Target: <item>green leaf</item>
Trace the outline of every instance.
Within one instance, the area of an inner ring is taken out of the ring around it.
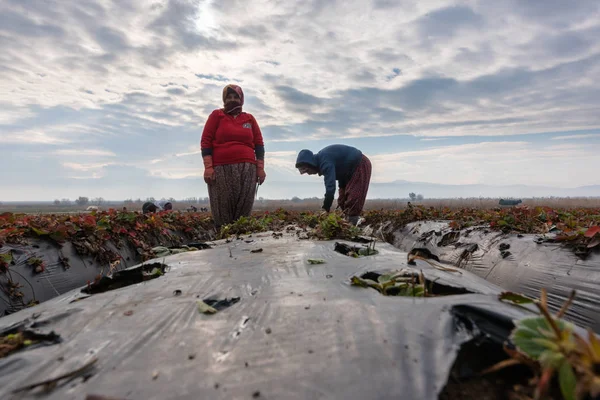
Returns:
[[[561,392],[565,400],[576,400],[576,388],[577,384],[575,375],[573,370],[570,364],[566,361],[560,366],[559,373],[559,381]]]
[[[546,319],[543,317],[530,317],[520,320],[517,324],[511,336],[514,344],[525,354],[537,360],[543,351],[547,350],[547,347],[531,339],[540,338],[548,338],[539,329],[547,329],[548,325]]]
[[[209,314],[214,314],[218,311],[216,309],[211,306],[200,300],[198,301],[197,302],[197,306],[198,310],[200,313]]]
[[[562,364],[565,360],[565,357],[560,351],[556,350],[552,350],[548,349],[550,350],[543,351],[539,357],[539,361],[543,368],[556,368]]]
[[[154,252],[155,257],[159,258],[161,257],[165,257],[171,254],[171,252],[167,247],[161,246],[157,246],[153,248],[152,247],[153,254]]]
[[[381,283],[386,283],[391,281],[392,280],[392,276],[390,275],[380,275],[378,278],[378,282]]]
[[[367,287],[371,287],[381,292],[383,291],[383,290],[382,286],[378,283],[374,281],[369,279],[365,279],[355,276],[354,275],[351,279],[351,284],[354,286],[359,286],[367,288]]]
[[[39,236],[49,235],[48,234],[50,233],[44,230],[40,229],[39,229],[35,227],[31,227],[31,230]]]
[[[410,297],[424,297],[424,295],[425,291],[423,286],[421,285],[417,285],[413,286],[412,284],[403,283],[397,286],[400,288],[400,289],[397,295],[397,296]]]
[[[424,297],[425,291],[424,287],[421,285],[417,285],[412,288],[412,295],[416,297]]]
[[[355,286],[368,287],[368,284],[362,278],[355,276],[354,275],[351,279],[351,284]]]
[[[509,301],[516,304],[524,304],[533,303],[534,299],[528,297],[522,294],[508,291],[499,294],[499,300],[504,300]]]
[[[0,261],[2,261],[8,264],[12,262],[13,260],[12,253],[13,252],[9,251],[6,253],[1,253],[0,256]]]
[[[516,326],[511,335],[512,342],[524,353],[533,359],[538,360],[543,352],[549,350],[554,351],[554,344],[556,339],[549,323],[544,317],[529,317],[516,322]],[[555,320],[556,323],[560,330],[573,330],[573,325],[560,320]]]
[[[555,352],[560,350],[560,346],[557,343],[550,339],[544,338],[537,338],[535,337],[531,339],[531,341],[544,347],[547,349]]]
[[[378,251],[367,247],[368,248],[363,248],[358,251],[358,254],[362,256],[366,256],[378,254]]]
[[[326,263],[325,260],[319,259],[309,259],[307,260],[309,264],[324,264]]]

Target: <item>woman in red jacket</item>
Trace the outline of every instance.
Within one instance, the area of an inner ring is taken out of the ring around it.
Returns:
[[[201,150],[204,163],[204,179],[208,186],[209,197],[212,215],[218,231],[222,225],[231,223],[243,216],[250,216],[252,210],[258,184],[262,184],[266,177],[264,169],[264,145],[261,131],[254,117],[250,114],[242,111],[244,96],[242,89],[236,85],[227,85],[223,90],[223,99],[224,107],[213,111],[206,122],[201,139]]]

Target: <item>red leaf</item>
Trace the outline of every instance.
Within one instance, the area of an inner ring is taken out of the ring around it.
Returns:
[[[600,226],[591,226],[585,233],[585,237],[590,238],[594,237],[597,233],[600,233]]]

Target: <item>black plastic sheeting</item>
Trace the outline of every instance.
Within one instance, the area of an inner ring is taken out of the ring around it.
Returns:
[[[90,296],[76,289],[37,306],[0,318],[0,332],[18,324],[60,334],[62,343],[23,350],[0,360],[0,399],[34,397],[31,391],[10,397],[14,389],[69,372],[98,359],[85,375],[55,387],[43,398],[54,399],[82,399],[91,394],[131,399],[306,399],[329,398],[362,399],[436,399],[445,385],[461,345],[483,335],[502,343],[512,328],[512,320],[531,314],[528,310],[496,300],[501,288],[467,271],[461,274],[437,270],[422,260],[412,267],[406,264],[406,254],[387,244],[377,243],[378,255],[353,258],[334,252],[335,242],[299,240],[293,233],[276,238],[266,233],[229,243],[221,242],[212,249],[174,255],[164,259],[168,266],[165,274],[154,279]],[[384,272],[404,268],[423,272],[426,278],[443,285],[466,289],[472,293],[429,298],[383,296],[374,289],[350,286],[350,277],[370,271]],[[216,314],[199,313],[198,300],[222,305]],[[326,263],[311,265],[307,259],[322,259]],[[162,258],[145,263],[163,262]],[[261,247],[263,252],[250,252]]]
[[[78,253],[72,242],[65,242],[59,245],[47,240],[28,238],[24,244],[5,244],[0,247],[0,254],[10,254],[11,263],[6,273],[0,273],[0,316],[10,314],[25,308],[29,305],[37,302],[41,303],[93,281],[100,276],[108,275],[138,264],[140,260],[140,256],[135,248],[128,246],[117,246],[111,241],[106,241],[103,248],[109,250],[119,257],[119,262],[111,266],[110,263],[100,263],[95,257]],[[33,259],[41,260],[44,264],[44,270],[36,273],[36,267],[31,265]],[[211,248],[208,244],[196,242],[187,244],[193,248],[200,249]],[[165,244],[169,246],[178,247],[175,242]],[[166,251],[173,248],[162,247]],[[11,293],[11,287],[17,288]]]
[[[10,265],[7,273],[0,273],[0,286],[4,289],[0,291],[0,316],[18,311],[26,307],[32,302],[43,302],[93,281],[99,275],[108,273],[111,268],[110,264],[102,264],[98,262],[91,256],[78,254],[72,242],[66,242],[59,246],[47,240],[28,239],[26,244],[4,244],[0,249],[0,254],[11,253],[12,265]],[[120,263],[114,267],[114,272],[139,263],[137,255],[133,249],[126,247],[117,248],[110,240],[106,246],[121,257]],[[34,266],[30,265],[32,259],[38,259],[44,262],[44,271],[36,272]],[[15,296],[9,293],[9,287],[17,284],[19,294]]]
[[[564,318],[582,326],[589,326],[596,332],[600,332],[600,251],[591,252],[584,260],[562,244],[550,242],[538,235],[505,234],[487,227],[473,227],[460,230],[453,230],[446,221],[428,221],[411,223],[399,230],[393,231],[393,246],[407,252],[423,250],[441,261],[471,272],[505,289],[538,298],[543,287],[548,290],[548,305],[551,310],[557,311],[567,299],[574,288],[577,292],[577,297]],[[377,236],[381,236],[386,227],[380,227]]]

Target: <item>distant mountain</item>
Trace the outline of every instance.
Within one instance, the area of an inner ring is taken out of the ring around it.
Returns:
[[[85,181],[74,181],[68,186],[61,186],[50,182],[46,187],[24,190],[11,190],[11,193],[39,193],[43,190],[44,196],[37,195],[19,200],[51,201],[56,198],[69,198],[73,200],[80,196],[86,196],[90,198],[101,197],[108,199],[146,198],[150,196],[181,199],[192,197],[208,197],[207,187],[202,178],[169,179],[143,176],[119,179],[107,177]],[[426,198],[520,198],[543,197],[600,197],[600,185],[591,185],[572,188],[526,185],[456,185],[399,180],[385,183],[371,183],[368,194],[368,199],[406,199],[410,193],[421,194]],[[286,181],[283,177],[268,179],[258,190],[257,198],[273,199],[310,198],[314,197],[323,198],[325,191],[322,177],[314,176],[295,176]],[[8,198],[0,198],[0,202],[6,202],[14,199]]]
[[[426,198],[465,198],[480,197],[503,198],[557,197],[600,197],[600,185],[595,185],[570,188],[561,188],[544,186],[522,185],[486,185],[482,184],[462,185],[455,185],[418,182],[412,182],[400,180],[394,182],[384,183],[371,183],[368,194],[368,198],[407,198],[410,192],[421,194]],[[296,196],[302,198],[315,197],[323,197],[325,189],[321,179],[313,182],[273,182],[259,190],[259,195],[268,198],[290,198]]]

